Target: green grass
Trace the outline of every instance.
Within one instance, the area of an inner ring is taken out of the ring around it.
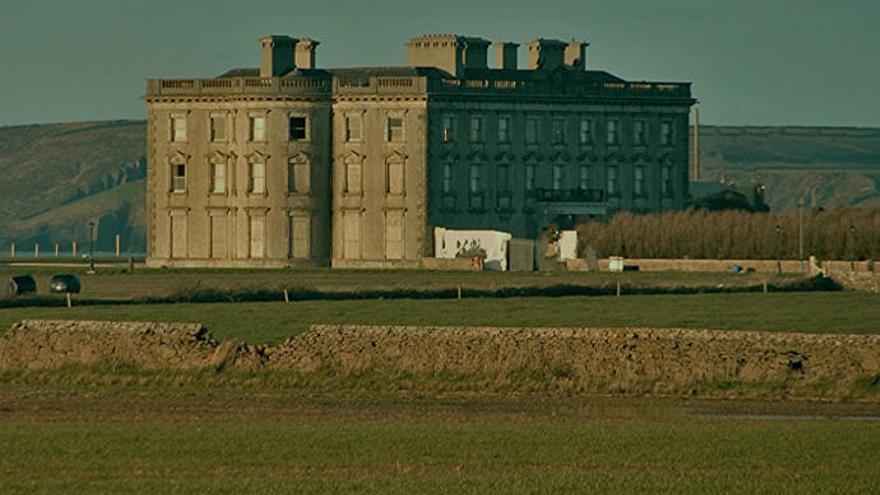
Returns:
[[[127,392],[105,387],[78,393],[9,388],[0,392],[4,405],[0,427],[0,485],[4,494],[125,494],[142,493],[187,494],[386,493],[390,494],[577,493],[754,493],[758,494],[871,493],[880,485],[880,470],[876,470],[876,453],[880,447],[880,422],[823,418],[828,415],[865,414],[865,409],[830,405],[738,405],[720,402],[678,402],[653,399],[549,399],[538,397],[436,397],[303,395],[257,390],[242,392],[213,389],[190,392],[149,391]],[[784,414],[815,414],[815,419],[788,417]]]
[[[27,318],[78,319],[203,322],[218,339],[237,339],[255,343],[278,342],[317,323],[346,323],[412,325],[548,326],[630,327],[639,326],[737,330],[787,331],[818,333],[875,333],[880,331],[880,295],[866,293],[814,292],[766,294],[757,293],[676,295],[579,297],[439,300],[374,300],[247,303],[204,303],[110,305],[67,308],[12,308],[0,310],[0,327],[5,331],[13,322]]]

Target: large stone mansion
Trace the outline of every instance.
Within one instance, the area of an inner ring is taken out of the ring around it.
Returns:
[[[517,68],[518,44],[454,35],[425,35],[409,41],[407,67],[320,69],[316,66],[316,40],[277,36],[263,37],[261,67],[231,70],[213,79],[148,79],[145,98],[148,114],[147,262],[152,266],[211,266],[230,267],[328,265],[336,267],[420,266],[421,260],[434,254],[432,228],[503,230],[517,237],[535,238],[548,224],[604,216],[617,210],[651,211],[683,207],[688,195],[688,120],[692,100],[689,83],[633,82],[586,68],[586,43],[539,39],[528,43],[528,68]]]

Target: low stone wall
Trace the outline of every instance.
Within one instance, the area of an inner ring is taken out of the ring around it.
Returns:
[[[834,399],[859,397],[880,401],[880,335],[827,335],[671,329],[500,328],[319,325],[274,347],[214,342],[201,325],[182,324],[34,321],[18,323],[0,339],[0,368],[42,368],[76,364],[94,365],[129,364],[145,368],[211,368],[313,371],[326,368],[345,375],[362,372],[476,375],[503,381],[525,376],[546,380],[573,392],[644,393],[675,395],[763,395],[768,391],[785,396]]]

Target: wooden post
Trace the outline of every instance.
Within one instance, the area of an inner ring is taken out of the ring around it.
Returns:
[[[78,257],[78,243],[75,239],[73,242],[72,240],[72,255],[74,258]]]
[[[134,264],[133,257],[129,256],[131,257],[128,257],[128,269],[129,273],[133,273],[134,271]]]
[[[616,296],[619,297],[621,296],[621,284],[619,280],[618,279],[616,286]]]
[[[115,253],[117,258],[121,256],[121,237],[119,233],[118,232],[115,236]]]
[[[34,257],[37,258],[38,258],[40,253],[39,244],[38,242],[35,242],[34,249]]]
[[[67,292],[66,295],[66,300],[67,306],[68,308],[72,308],[72,296],[70,292]]]
[[[457,288],[457,299],[462,299],[462,290],[460,284]]]
[[[767,280],[764,280],[763,283],[763,293],[766,294],[768,293],[768,284]]]
[[[284,289],[283,290],[283,294],[285,303],[289,303],[290,302],[289,297],[288,289],[286,288]]]
[[[16,246],[14,242],[12,243],[11,244],[11,257],[14,258],[16,257]]]
[[[56,241],[54,245],[54,249],[55,255],[56,258],[60,256],[60,244]]]

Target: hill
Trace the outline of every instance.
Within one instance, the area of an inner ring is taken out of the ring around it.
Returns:
[[[109,121],[0,127],[0,172],[4,177],[0,188],[0,254],[6,254],[10,242],[17,242],[20,252],[31,252],[34,242],[40,242],[45,252],[57,240],[67,250],[74,238],[84,246],[88,238],[88,222],[93,219],[98,225],[98,250],[112,250],[115,232],[122,234],[125,250],[144,252],[145,126],[144,121]],[[704,179],[732,181],[741,185],[759,183],[766,185],[768,202],[773,211],[793,211],[802,197],[810,207],[859,206],[880,208],[880,129],[842,128],[701,126],[701,152]]]

